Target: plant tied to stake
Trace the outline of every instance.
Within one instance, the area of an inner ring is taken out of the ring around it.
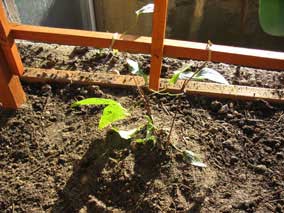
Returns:
[[[114,100],[101,98],[90,98],[75,102],[71,107],[78,107],[86,105],[100,105],[105,106],[101,115],[98,128],[101,130],[105,128],[110,127],[119,134],[121,138],[129,140],[130,139],[135,142],[144,144],[151,141],[156,144],[158,138],[157,129],[155,126],[151,108],[148,99],[143,90],[139,85],[136,76],[143,76],[146,86],[148,83],[148,76],[139,66],[138,62],[130,59],[126,59],[128,66],[136,85],[138,93],[144,105],[146,112],[146,124],[137,127],[129,130],[121,130],[118,128],[113,126],[115,122],[125,119],[131,114],[121,104]],[[229,84],[228,82],[220,73],[213,69],[205,67],[210,60],[211,62],[211,48],[212,44],[209,40],[206,48],[208,51],[208,61],[206,62],[200,67],[193,71],[191,64],[186,64],[179,70],[175,71],[175,73],[169,81],[169,83],[173,85],[179,80],[184,80],[183,84],[180,90],[179,100],[181,103],[181,95],[185,94],[187,84],[192,80],[207,80],[224,84]],[[170,131],[168,135],[168,139],[164,145],[169,146],[170,145],[184,156],[185,161],[189,162],[193,165],[199,167],[207,167],[196,154],[189,150],[182,150],[175,146],[175,144],[171,142],[171,137],[177,115],[178,109],[172,118],[172,121]],[[149,4],[136,11],[137,20],[140,15],[144,13],[152,13],[154,9],[154,4]],[[110,48],[112,48],[119,34],[115,33],[112,40]],[[161,94],[160,91],[153,94]],[[172,95],[174,94],[164,93],[167,95]]]

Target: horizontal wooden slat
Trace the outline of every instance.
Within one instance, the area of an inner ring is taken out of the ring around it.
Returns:
[[[134,76],[124,75],[119,75],[104,73],[95,73],[76,71],[49,70],[33,68],[26,68],[24,75],[20,78],[24,81],[29,82],[39,82],[43,83],[47,82],[68,83],[72,83],[82,85],[88,85],[92,84],[111,87],[135,87]],[[224,85],[212,83],[198,82],[191,81],[188,85],[186,89],[188,93],[195,95],[202,95],[206,96],[211,97],[247,100],[258,100],[260,99],[272,102],[284,103],[284,90],[262,88],[242,86],[230,85]],[[169,91],[174,92],[179,92],[183,82],[179,80],[175,86],[168,86],[168,79],[161,79],[161,88],[168,88]],[[144,81],[142,77],[135,77],[140,87],[144,85]]]
[[[284,52],[279,52],[262,50],[236,47],[220,45],[215,45],[213,44],[211,48],[212,56],[211,60],[215,62],[220,62],[245,66],[254,67],[265,69],[269,69],[284,70]],[[186,41],[172,40],[166,39],[165,42],[164,55],[171,57],[179,57],[195,59],[200,60],[208,60],[208,52],[206,49],[207,44],[203,43]]]
[[[100,48],[110,47],[113,34],[109,33],[95,32],[79,30],[62,29],[56,28],[42,27],[25,25],[11,24],[11,30],[14,38],[19,39],[43,42],[69,45],[88,46],[92,46]],[[214,45],[211,47],[212,51],[212,61],[216,62],[220,62],[253,67],[268,69],[284,70],[284,53],[282,52],[268,51],[219,45]],[[165,39],[164,46],[164,56],[187,58],[201,60],[207,60],[208,52],[206,49],[207,44],[203,43]],[[118,39],[115,43],[114,48],[124,51],[151,54],[151,37],[134,36],[128,35]]]
[[[110,47],[113,37],[113,33],[96,32],[92,31],[77,30],[58,28],[43,27],[26,25],[11,24],[13,38],[19,39],[35,41],[49,43],[54,43],[66,45],[89,46],[101,48],[106,48]],[[123,36],[119,35],[114,44],[113,48],[123,51],[135,52],[140,53],[150,53],[151,47],[151,38],[147,37],[141,37],[130,35],[125,35]]]

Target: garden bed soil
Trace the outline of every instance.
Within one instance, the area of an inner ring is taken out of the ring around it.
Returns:
[[[99,97],[115,99],[131,112],[132,116],[118,124],[121,128],[130,129],[144,122],[145,109],[135,89],[120,89],[102,88],[92,85],[88,86],[48,84],[23,84],[29,101],[20,109],[16,111],[0,110],[0,212],[177,212],[284,212],[284,106],[271,104],[264,101],[248,102],[210,99],[204,97],[184,96],[181,102],[174,96],[151,95],[149,101],[152,108],[155,125],[168,133],[171,123],[172,117],[177,111],[177,119],[171,141],[182,150],[190,150],[198,154],[207,167],[203,168],[196,167],[185,161],[181,153],[170,146],[163,148],[149,144],[143,145],[120,139],[114,132],[107,130],[99,131],[97,127],[102,107],[69,108],[73,101],[88,97]],[[102,64],[104,57],[100,59],[84,58],[89,54],[96,54],[97,50],[86,48],[62,47],[51,45],[47,51],[47,45],[20,44],[21,55],[26,66],[62,69],[86,70],[90,71],[101,70],[108,71],[109,61]],[[245,84],[251,82],[256,87],[257,78],[262,85],[275,88],[281,87],[280,78],[281,73],[269,70],[267,74],[255,75],[266,71],[245,68],[240,68],[243,72],[242,76],[247,76],[247,70],[252,78],[247,77]],[[120,54],[116,59],[114,69],[127,73],[123,57],[140,58],[142,66],[148,67],[149,56]],[[237,66],[211,63],[212,67],[226,67],[220,70],[231,82]],[[164,59],[170,62],[169,73],[165,72],[165,76],[170,75],[174,68],[180,67],[183,62],[172,59]],[[69,54],[60,52],[62,48],[73,49]],[[276,79],[271,86],[272,74]],[[236,77],[237,83],[242,81]]]
[[[132,54],[119,52],[117,55],[113,55],[108,49],[98,49],[87,47],[79,47],[59,45],[39,44],[24,42],[17,43],[18,44],[24,65],[30,67],[65,70],[75,70],[91,72],[104,72],[126,74],[130,74],[127,64],[126,59],[129,58],[138,62],[141,68],[144,72],[149,73],[150,69],[150,56],[141,54]],[[257,87],[276,88],[274,89],[284,88],[284,72],[275,70],[264,70],[220,63],[210,63],[206,66],[216,70],[226,77],[226,78],[231,84]],[[204,62],[193,60],[181,60],[169,58],[164,58],[161,76],[167,78],[171,77],[175,71],[183,66],[183,64],[190,63],[193,68],[201,66]]]

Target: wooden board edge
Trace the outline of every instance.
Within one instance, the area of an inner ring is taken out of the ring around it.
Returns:
[[[111,87],[136,87],[134,77],[140,86],[144,86],[144,79],[138,76],[120,75],[105,73],[94,73],[78,71],[56,70],[52,70],[33,68],[26,68],[24,75],[20,77],[22,81],[34,83],[68,83],[82,85],[95,85]],[[232,85],[225,85],[213,83],[191,81],[186,88],[187,93],[194,95],[207,96],[207,97],[232,99],[237,100],[263,100],[278,103],[284,103],[284,89],[274,89],[255,87]],[[183,81],[178,81],[175,86],[170,86],[167,79],[161,79],[161,89],[165,88],[174,93],[179,93]]]
[[[14,39],[18,39],[66,45],[91,46],[99,48],[108,48],[112,41],[113,33],[97,32],[91,31],[67,29],[47,27],[26,25],[10,23],[11,33]],[[221,45],[214,44],[211,48],[212,52],[212,61],[264,69],[277,70],[284,70],[284,52],[270,51]],[[206,43],[193,42],[189,41],[184,41],[169,39],[164,39],[164,49],[163,54],[165,57],[186,58],[201,60],[208,60],[208,51],[206,48]],[[126,51],[134,53],[138,53],[151,54],[151,37],[129,35],[125,35],[117,39],[113,47],[121,51]]]

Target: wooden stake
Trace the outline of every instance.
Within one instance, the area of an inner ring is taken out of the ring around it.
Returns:
[[[168,2],[168,0],[154,0],[155,6],[153,18],[152,35],[151,59],[151,63],[150,78],[149,87],[154,90],[159,90],[160,84],[160,79],[162,64],[163,55],[164,43],[166,26]]]
[[[5,60],[4,54],[2,50],[0,48],[0,103],[1,107],[5,108],[16,109],[20,107],[26,100],[25,94],[22,87],[20,82],[19,77],[14,74],[11,73],[7,63]]]
[[[11,34],[11,28],[6,16],[2,0],[0,0],[0,42],[1,48],[4,54],[4,56],[10,69],[10,71],[16,75],[22,75],[24,70],[24,68],[15,42],[14,39]]]

